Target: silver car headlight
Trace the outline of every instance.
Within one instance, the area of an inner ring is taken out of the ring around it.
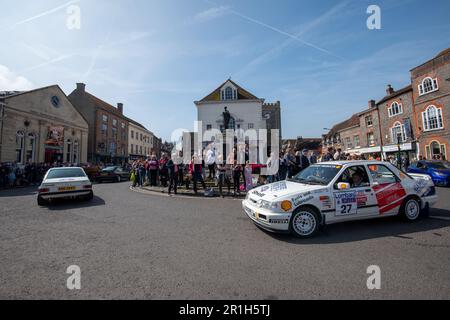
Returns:
[[[277,207],[277,203],[273,203],[268,201],[263,200],[259,200],[257,203],[258,207],[265,209],[276,209]]]

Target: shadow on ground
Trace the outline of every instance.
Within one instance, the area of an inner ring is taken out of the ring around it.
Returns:
[[[450,211],[443,209],[432,209],[430,218],[423,218],[415,222],[404,222],[398,217],[389,217],[387,218],[348,222],[327,226],[317,233],[315,237],[310,239],[300,239],[288,234],[278,234],[269,232],[261,229],[265,233],[276,240],[299,245],[320,244],[347,243],[386,237],[395,237],[407,240],[414,240],[414,233],[433,231],[436,236],[439,236],[438,230],[450,226],[450,221],[438,219],[440,217],[450,217]]]
[[[0,190],[0,198],[5,197],[14,197],[29,196],[35,194],[37,194],[37,187],[24,187],[22,188],[16,188],[12,189]]]
[[[52,200],[50,204],[45,206],[44,208],[46,208],[51,211],[61,211],[69,209],[76,209],[93,207],[100,206],[104,206],[106,203],[103,199],[97,196],[94,196],[93,200],[88,201],[80,199],[58,199]]]

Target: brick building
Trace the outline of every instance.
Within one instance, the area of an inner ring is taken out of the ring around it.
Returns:
[[[432,59],[417,67],[411,70],[411,77],[416,119],[415,126],[419,142],[419,155],[423,156],[429,159],[441,154],[444,159],[449,160],[450,130],[450,48],[445,50]]]
[[[69,95],[69,99],[77,110],[81,113],[88,123],[89,127],[88,152],[88,161],[96,163],[99,162],[120,164],[125,162],[128,156],[128,131],[129,119],[123,115],[123,104],[120,103],[115,107],[87,92],[83,83],[78,83],[76,89]]]
[[[385,157],[398,156],[399,147],[403,155],[407,156],[411,159],[416,158],[417,154],[416,145],[416,139],[413,128],[413,124],[415,120],[412,85],[410,85],[398,90],[394,90],[390,84],[386,91],[386,96],[377,103],[377,107],[379,112],[381,121],[380,128],[383,133],[382,139],[383,141],[383,150]]]
[[[377,107],[376,103],[373,99],[368,102],[368,108],[358,114],[359,119],[360,137],[360,149],[354,153],[370,156],[374,158],[381,158],[381,147],[383,143],[383,138],[380,129],[380,116]]]
[[[388,157],[405,156],[412,160],[422,156],[429,159],[439,156],[445,160],[449,159],[450,135],[450,47],[440,53],[434,58],[411,70],[411,84],[403,88],[396,90],[389,85],[386,91],[386,96],[375,103],[373,100],[369,101],[369,108],[357,115],[360,121],[358,126],[354,121],[355,115],[345,121],[334,126],[324,137],[323,141],[324,153],[328,147],[339,148],[348,153],[371,155],[375,157],[381,156],[384,160]]]

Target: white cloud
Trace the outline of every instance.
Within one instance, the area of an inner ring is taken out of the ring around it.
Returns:
[[[34,86],[29,80],[22,76],[17,75],[13,72],[9,70],[6,66],[0,65],[0,90],[8,91],[31,90]]]
[[[211,20],[225,15],[229,13],[229,8],[225,6],[221,6],[219,7],[214,7],[206,10],[197,14],[196,13],[195,20],[198,22],[203,22]]]

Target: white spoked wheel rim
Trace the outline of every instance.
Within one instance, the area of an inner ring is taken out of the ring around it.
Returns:
[[[405,208],[405,212],[408,219],[413,220],[417,219],[418,215],[419,217],[420,211],[419,204],[414,200],[409,200],[406,205]]]
[[[314,231],[316,227],[317,223],[315,216],[312,213],[305,211],[297,213],[293,220],[293,228],[296,233],[302,236],[307,236],[311,235]]]

